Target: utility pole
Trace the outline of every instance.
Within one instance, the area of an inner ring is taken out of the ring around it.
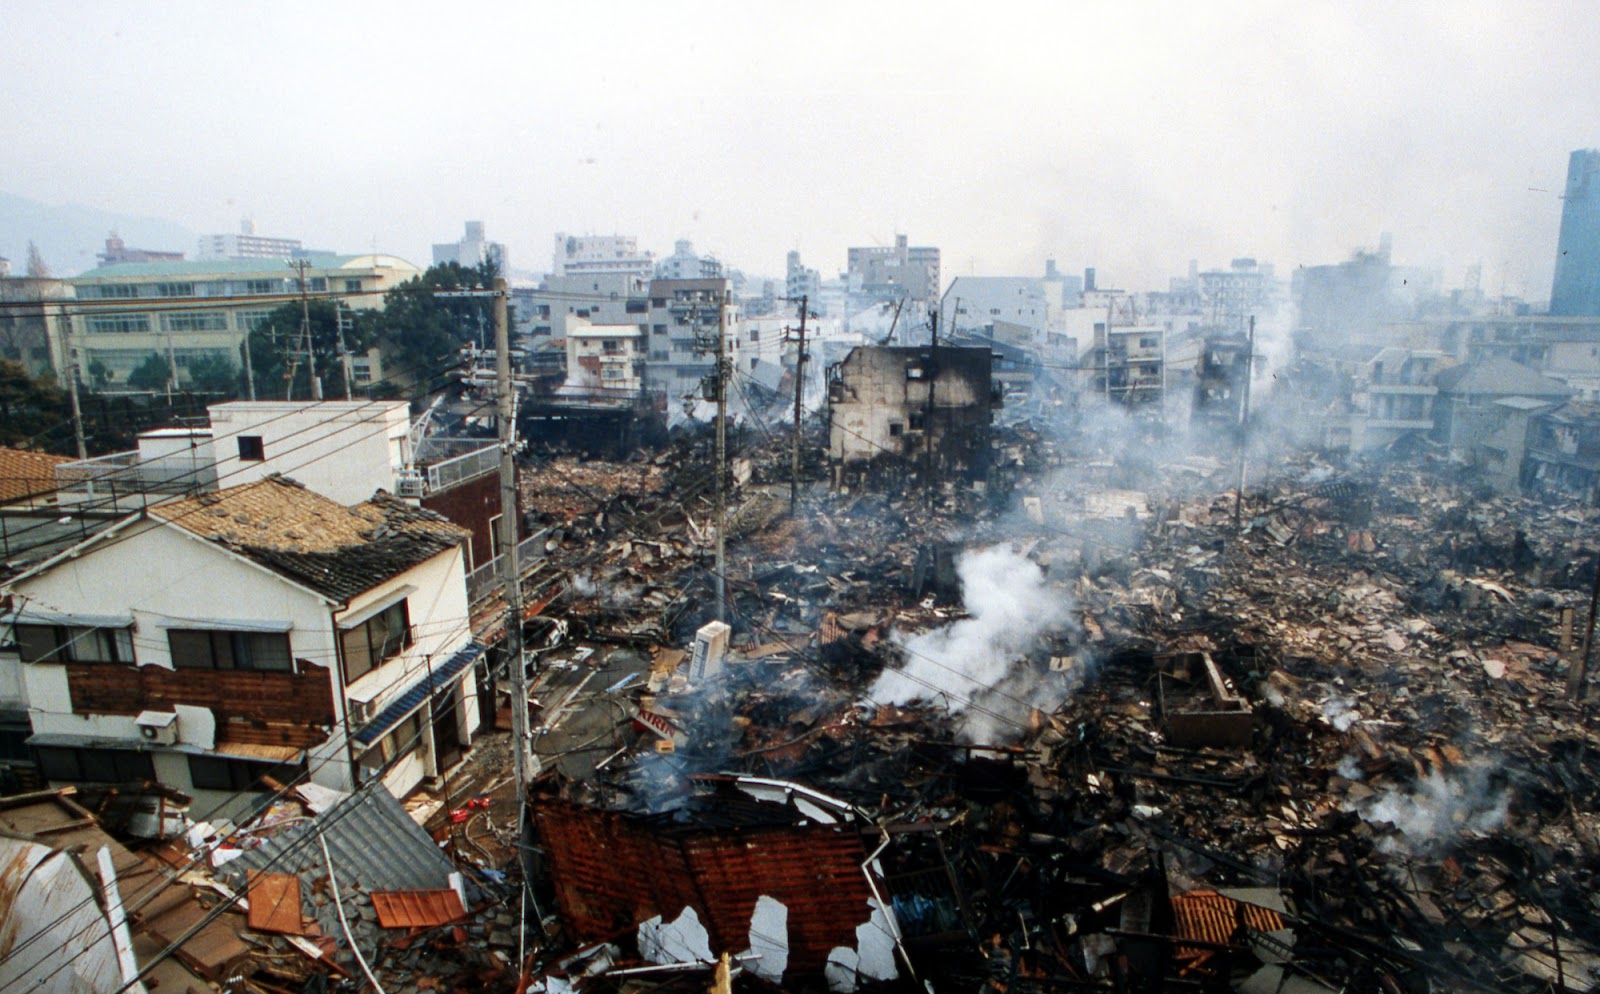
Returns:
[[[245,372],[247,380],[247,395],[249,400],[253,402],[257,400],[252,361],[252,354],[249,340],[251,332],[247,328],[243,343],[243,355]]]
[[[794,403],[793,440],[791,458],[791,480],[790,513],[794,514],[797,507],[798,485],[801,466],[801,438],[802,434],[804,367],[807,360],[806,351],[806,325],[808,314],[808,295],[803,294],[800,300],[800,318]]]
[[[1600,609],[1600,557],[1596,559],[1596,575],[1592,590],[1586,630],[1579,658],[1569,668],[1567,690],[1568,698],[1575,700],[1581,700],[1592,652],[1596,622],[1597,609]]]
[[[928,391],[923,420],[923,428],[925,439],[925,486],[927,503],[931,508],[934,491],[933,456],[933,438],[934,430],[933,419],[936,382],[938,370],[937,355],[939,328],[939,311],[935,308],[930,314],[931,341],[928,362],[924,370],[928,381]]]
[[[1247,441],[1249,418],[1250,387],[1253,376],[1255,319],[1252,314],[1249,323],[1249,334],[1246,354],[1245,375],[1241,398],[1238,482],[1234,515],[1234,526],[1237,532],[1242,526],[1242,495],[1246,479],[1247,455]]]
[[[512,730],[515,774],[520,796],[530,777],[530,727],[523,638],[523,603],[518,552],[517,526],[519,518],[514,454],[517,405],[512,378],[507,310],[507,286],[504,277],[496,277],[493,283],[493,313],[496,354],[496,383],[498,406],[498,437],[500,449],[500,469],[501,511],[498,532],[501,554],[502,575],[508,609],[506,630],[508,663],[512,697]]]
[[[353,380],[353,372],[352,359],[346,343],[346,322],[348,317],[353,325],[353,319],[342,303],[335,301],[336,331],[338,338],[337,344],[341,363],[346,402],[352,400]]]
[[[62,333],[73,427],[78,458],[83,461],[88,458],[81,414],[78,381],[79,364],[71,338],[72,317],[65,304],[62,304]],[[90,481],[90,493],[93,493],[92,475]]]
[[[317,374],[314,352],[314,345],[309,318],[308,291],[308,283],[306,273],[310,265],[307,259],[298,259],[290,263],[297,273],[301,296],[303,321],[301,338],[306,351],[312,399],[319,402],[323,399],[322,386]],[[292,377],[290,388],[292,392]]]
[[[727,407],[726,403],[728,371],[727,362],[727,294],[725,288],[718,293],[718,329],[714,380],[717,409],[715,462],[716,484],[716,509],[717,515],[714,582],[717,605],[717,619],[726,623],[728,614],[727,607],[725,537],[727,523],[726,506],[727,471]]]

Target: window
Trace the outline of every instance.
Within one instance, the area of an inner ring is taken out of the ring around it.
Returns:
[[[282,784],[293,782],[305,771],[305,763],[276,763],[231,759],[213,756],[191,756],[187,759],[193,788],[238,792],[267,789],[259,783],[263,777],[270,777]]]
[[[904,431],[904,425],[900,422],[890,422],[889,427],[889,433],[891,437],[900,437]]]
[[[23,662],[134,662],[131,628],[113,628],[19,624],[14,627],[19,656]]]
[[[264,439],[260,436],[242,436],[237,437],[239,457],[240,461],[264,461]]]
[[[412,643],[406,601],[401,600],[357,626],[341,632],[341,644],[346,684],[351,683],[396,655]]]
[[[249,332],[254,331],[266,324],[270,317],[271,312],[263,310],[235,311],[235,318],[239,330]]]
[[[325,292],[327,289],[327,279],[324,277],[312,277],[309,282],[311,292]]]
[[[758,342],[760,339],[760,334],[759,329],[752,328],[749,332],[749,340],[752,342]]]
[[[670,354],[668,351],[660,350],[649,352],[649,360],[653,362],[665,362],[669,360]]]
[[[926,418],[925,413],[919,412],[912,412],[909,416],[910,429],[913,431],[921,431],[925,429],[926,425]]]
[[[363,770],[375,773],[396,757],[405,755],[421,745],[421,736],[425,708],[420,708],[403,720],[391,731],[362,754],[359,763]]]
[[[190,297],[195,296],[195,286],[193,282],[164,282],[155,284],[155,294],[159,297]]]
[[[625,378],[625,374],[623,370],[609,366],[602,369],[602,380],[620,380]]]
[[[220,331],[227,330],[227,314],[223,312],[191,312],[189,313],[162,314],[162,324],[165,331],[178,332],[201,331]]]
[[[607,339],[602,341],[602,351],[606,354],[620,354],[622,351],[622,342],[615,339]]]
[[[347,293],[358,293],[362,291],[361,283],[359,279],[346,279],[344,282],[344,291]]]
[[[628,299],[625,304],[625,312],[631,314],[645,313],[648,309],[646,301],[641,299]]]
[[[138,289],[136,285],[128,284],[114,284],[99,286],[97,296],[101,299],[128,299],[138,297]]]
[[[268,279],[244,280],[244,292],[248,295],[259,295],[272,294],[278,292],[280,284],[278,281]]]
[[[63,747],[39,747],[37,752],[41,774],[49,781],[116,783],[154,779],[153,761],[148,753],[126,750],[90,749]]]
[[[190,630],[170,629],[167,635],[174,667],[185,669],[233,670],[292,672],[288,635],[280,633],[263,633],[220,630]]]
[[[652,329],[653,333],[657,335],[664,335],[668,333],[667,325],[663,324],[653,324]]]
[[[90,316],[87,320],[88,331],[95,333],[113,333],[150,332],[150,324],[148,315],[140,314],[108,314]]]

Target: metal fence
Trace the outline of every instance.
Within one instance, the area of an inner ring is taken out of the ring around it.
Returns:
[[[501,588],[501,556],[472,570],[465,578],[470,603],[475,604]],[[519,571],[525,575],[530,566],[545,559],[545,545],[549,535],[549,529],[542,529],[522,541],[517,548]]]

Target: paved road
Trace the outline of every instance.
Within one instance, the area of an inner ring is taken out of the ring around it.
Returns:
[[[631,723],[632,695],[647,677],[650,659],[640,651],[623,647],[601,648],[587,663],[567,668],[553,668],[536,683],[535,697],[543,709],[534,715],[533,751],[544,769],[556,765],[568,776],[580,779],[592,773],[596,765],[632,739]]]

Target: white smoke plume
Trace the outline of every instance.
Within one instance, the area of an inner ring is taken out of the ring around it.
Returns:
[[[1463,834],[1486,834],[1499,829],[1507,817],[1510,801],[1509,791],[1490,787],[1490,769],[1482,764],[1444,773],[1435,772],[1415,784],[1410,791],[1390,790],[1376,795],[1361,806],[1362,817],[1370,823],[1391,823],[1405,836],[1401,846],[1419,852],[1438,849]]]
[[[1029,709],[1064,687],[1066,680],[1050,681],[1056,674],[1038,672],[1017,666],[1045,633],[1067,627],[1071,620],[1071,601],[1065,592],[1049,587],[1039,566],[1005,546],[965,552],[956,563],[968,617],[942,628],[909,636],[894,636],[907,657],[903,669],[886,669],[868,692],[873,700],[901,705],[917,699],[946,699],[952,711],[962,714],[962,735],[984,745],[1019,731]]]

